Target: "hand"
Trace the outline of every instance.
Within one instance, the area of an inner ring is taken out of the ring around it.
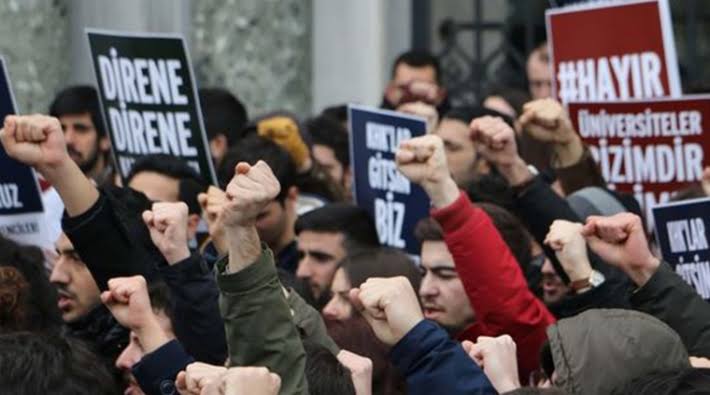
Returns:
[[[229,199],[223,210],[222,217],[223,222],[226,227],[249,227],[254,226],[257,217],[267,205],[277,197],[280,191],[280,184],[267,164],[260,160],[253,167],[243,161],[236,165],[234,177],[227,186],[226,194]]]
[[[224,395],[278,395],[281,385],[281,378],[275,373],[271,373],[266,367],[237,367],[228,369],[227,373],[223,376],[224,384]]]
[[[560,102],[550,98],[545,98],[526,103],[523,108],[523,113],[519,118],[520,123],[530,136],[541,142],[552,143],[558,162],[556,167],[566,167],[578,162],[584,153],[584,146],[580,138],[575,131],[569,116]]]
[[[496,337],[478,337],[476,344],[469,341],[464,341],[462,345],[464,349],[474,362],[480,366],[496,390],[501,394],[506,392],[515,390],[521,386],[519,382],[516,351],[516,344],[510,336],[506,335]]]
[[[701,185],[706,196],[710,196],[710,166],[704,168],[702,179],[701,181]]]
[[[432,105],[419,101],[415,102],[411,102],[400,105],[396,111],[418,116],[426,119],[427,125],[427,134],[431,134],[436,130],[439,120],[439,115],[437,109]]]
[[[259,135],[276,143],[289,153],[297,168],[299,173],[307,172],[312,167],[312,162],[309,150],[299,131],[299,127],[293,119],[285,116],[272,116],[257,123],[257,131]]]
[[[497,167],[509,167],[515,164],[519,157],[515,136],[515,132],[501,117],[483,116],[472,120],[469,126],[471,138],[477,143],[478,152],[487,160]]]
[[[196,362],[187,366],[185,370],[180,372],[176,378],[176,386],[180,395],[196,395],[217,394],[221,392],[214,391],[220,387],[222,377],[226,374],[228,368],[208,364],[200,362]]]
[[[691,356],[690,358],[689,356],[690,365],[694,368],[702,368],[706,369],[710,368],[710,359],[703,357],[695,357]]]
[[[373,364],[372,360],[366,357],[355,354],[346,350],[341,350],[337,357],[341,364],[350,370],[355,389],[356,395],[372,395],[372,386]]]
[[[223,210],[228,201],[226,193],[217,187],[210,186],[206,193],[200,193],[198,196],[198,201],[202,209],[203,218],[208,226],[208,231],[214,245],[219,255],[225,255],[228,251],[228,244],[226,238],[222,217]]]
[[[142,213],[142,217],[149,230],[152,241],[160,251],[167,261],[169,265],[173,265],[190,257],[190,251],[188,247],[188,230],[187,226],[188,218],[188,206],[183,202],[159,202],[152,205],[152,210],[147,210]]]
[[[590,278],[592,272],[592,268],[587,253],[586,242],[581,232],[584,225],[563,220],[555,220],[551,226],[544,243],[554,250],[557,257],[571,282]]]
[[[108,290],[101,293],[101,300],[107,307],[119,323],[133,331],[137,331],[151,324],[155,321],[155,316],[152,309],[149,297],[145,278],[141,276],[135,276],[131,277],[121,277],[108,280]]]
[[[8,115],[4,121],[4,126],[0,133],[0,140],[8,156],[24,164],[34,167],[42,173],[57,167],[71,160],[68,154],[61,125],[56,118],[42,115],[36,114],[35,115],[23,116]]]
[[[586,239],[591,250],[601,257],[604,261],[621,269],[640,287],[647,282],[659,267],[660,261],[652,255],[647,242],[640,218],[634,214],[626,213],[622,213],[608,217],[592,216],[587,219],[587,224],[583,227],[582,234]]]
[[[447,163],[441,138],[435,135],[427,135],[402,141],[396,153],[396,161],[399,171],[412,182],[419,184],[426,191],[435,207],[445,207],[454,202],[459,196],[459,191],[450,174]]]
[[[352,302],[371,326],[377,337],[385,344],[394,345],[424,318],[416,295],[408,279],[402,276],[391,278],[370,278],[358,288],[351,289],[349,295]]]

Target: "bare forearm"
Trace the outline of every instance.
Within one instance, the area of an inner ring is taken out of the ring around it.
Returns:
[[[170,340],[163,330],[155,317],[154,317],[146,323],[143,327],[134,329],[134,330],[142,345],[146,354],[156,350],[165,344]]]
[[[523,184],[533,178],[533,175],[530,171],[526,163],[522,160],[523,159],[519,157],[514,160],[512,164],[503,166],[503,165],[496,166],[499,171],[508,182],[512,186],[518,186]]]
[[[253,225],[248,227],[235,227],[226,229],[226,234],[228,242],[229,254],[229,261],[228,265],[230,273],[235,273],[244,269],[256,261],[259,257],[261,253],[261,246],[259,237],[256,229]]]

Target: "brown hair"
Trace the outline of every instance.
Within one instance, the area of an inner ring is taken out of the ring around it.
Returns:
[[[0,266],[0,332],[12,332],[26,329],[29,315],[28,311],[30,294],[30,285],[22,274],[17,268],[9,266]]]
[[[417,239],[420,243],[427,241],[444,241],[444,234],[443,230],[439,224],[432,217],[427,217],[422,219],[417,223],[415,227],[414,234]]]
[[[418,291],[421,280],[421,274],[416,265],[406,254],[398,250],[384,247],[359,250],[347,257],[340,263],[340,267],[345,271],[352,288],[357,288],[369,278],[377,277],[386,278],[403,276],[407,278],[415,291]]]

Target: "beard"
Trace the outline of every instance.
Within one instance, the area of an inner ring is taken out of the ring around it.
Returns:
[[[67,146],[68,153],[72,156],[76,158],[75,161],[83,173],[87,173],[93,171],[102,155],[100,151],[99,141],[97,138],[96,144],[88,155],[88,158],[84,159],[84,157],[81,152],[77,151],[75,148],[70,145]]]

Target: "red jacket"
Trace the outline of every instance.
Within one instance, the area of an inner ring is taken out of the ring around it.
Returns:
[[[461,193],[457,200],[446,208],[432,210],[432,216],[443,228],[447,246],[453,257],[456,268],[475,314],[475,322],[458,335],[459,340],[470,340],[475,342],[478,336],[498,336],[506,334],[510,335],[516,343],[520,378],[526,382],[531,372],[539,367],[540,349],[546,338],[546,328],[556,320],[542,302],[533,295],[515,258],[488,216],[483,210],[472,204],[465,193]]]

